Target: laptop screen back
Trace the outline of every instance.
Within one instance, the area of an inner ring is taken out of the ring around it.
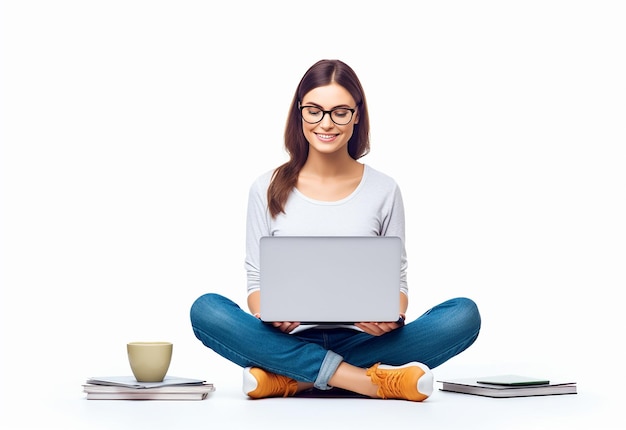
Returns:
[[[400,275],[402,246],[400,238],[379,236],[337,237],[314,236],[310,237],[288,236],[262,237],[260,244],[260,295],[261,317],[263,321],[288,321],[319,324],[347,324],[356,322],[397,321],[399,314]]]

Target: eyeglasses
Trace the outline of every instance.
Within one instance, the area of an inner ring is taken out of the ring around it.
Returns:
[[[328,114],[333,122],[338,125],[345,125],[351,122],[355,109],[341,107],[326,111],[323,110],[315,106],[301,106],[300,108],[302,119],[309,124],[315,124],[321,122],[326,114]]]

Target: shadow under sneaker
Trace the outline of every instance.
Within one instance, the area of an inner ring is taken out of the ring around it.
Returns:
[[[411,362],[401,366],[397,366],[381,365],[379,362],[367,370],[367,374],[378,388],[377,395],[383,399],[401,399],[420,402],[429,397],[433,391],[433,375],[430,369],[424,364],[417,362]]]
[[[256,367],[246,367],[244,371],[243,390],[245,394],[254,399],[273,397],[285,397],[292,396],[296,393],[298,388],[297,381],[288,377],[271,373]]]

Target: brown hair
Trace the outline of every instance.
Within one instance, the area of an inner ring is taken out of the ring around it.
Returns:
[[[297,183],[299,173],[306,161],[308,156],[309,144],[304,135],[302,128],[302,122],[299,105],[304,96],[313,89],[333,83],[339,84],[349,92],[355,101],[358,110],[359,120],[348,143],[348,153],[355,160],[361,158],[369,152],[369,119],[367,105],[363,88],[354,70],[346,64],[339,60],[320,60],[309,68],[302,78],[297,88],[291,103],[284,134],[284,145],[290,159],[274,171],[268,190],[268,207],[272,217],[276,217],[279,213],[284,212],[284,207],[289,195]]]

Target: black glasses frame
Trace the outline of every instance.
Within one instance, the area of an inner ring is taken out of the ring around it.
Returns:
[[[338,125],[346,125],[351,122],[357,107],[353,108],[338,107],[327,111],[320,109],[318,106],[306,105],[304,106],[300,106],[299,110],[300,110],[302,120],[309,124],[316,124],[320,122],[324,119],[325,115],[328,114],[332,122]],[[312,122],[308,121],[304,118],[303,111],[306,108],[312,108],[319,109],[322,113],[322,117],[317,121]],[[351,115],[348,121],[344,123],[338,123],[333,119],[332,112],[337,110],[343,110],[350,111]]]

